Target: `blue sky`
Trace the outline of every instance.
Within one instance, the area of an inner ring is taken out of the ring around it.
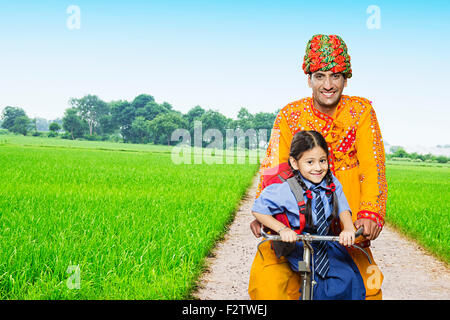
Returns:
[[[0,34],[2,41],[0,55],[0,109],[8,105],[23,107],[29,116],[51,119],[62,116],[70,98],[94,93],[106,101],[122,99],[131,100],[140,93],[152,94],[158,102],[166,101],[184,113],[196,105],[217,110],[235,118],[240,107],[247,107],[251,112],[274,111],[292,101],[312,95],[301,67],[306,43],[314,33],[338,34],[346,41],[352,60],[353,77],[349,81],[344,94],[364,96],[372,100],[378,116],[384,139],[391,144],[431,146],[450,143],[448,125],[450,104],[447,95],[450,83],[449,74],[450,1],[188,1],[54,1],[0,1]],[[81,29],[69,30],[65,24],[70,15],[66,11],[70,5],[77,5],[81,12]],[[367,29],[366,22],[371,15],[365,11],[371,4],[380,7],[381,29]]]

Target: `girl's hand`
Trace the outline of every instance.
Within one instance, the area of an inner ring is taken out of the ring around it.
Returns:
[[[287,242],[295,242],[297,239],[297,235],[293,230],[289,228],[284,228],[286,229],[282,229],[279,234],[281,238],[282,241]]]
[[[344,246],[349,246],[354,244],[355,242],[355,229],[351,230],[345,229],[340,233],[339,238],[339,243]]]

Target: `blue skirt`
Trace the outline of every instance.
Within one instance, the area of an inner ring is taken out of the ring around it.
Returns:
[[[314,280],[318,283],[314,286],[313,295],[313,300],[364,300],[366,293],[363,280],[357,267],[353,260],[345,248],[345,247],[336,242],[327,242],[327,251],[329,262],[329,270],[325,278],[320,277],[317,273],[314,272]],[[303,242],[296,242],[297,249],[291,254],[287,258],[293,271],[298,271],[298,262],[303,260]],[[318,242],[312,242],[315,253]]]

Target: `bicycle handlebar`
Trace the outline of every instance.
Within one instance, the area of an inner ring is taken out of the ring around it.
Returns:
[[[316,241],[334,241],[339,242],[339,236],[325,236],[305,234],[300,234],[302,235],[297,235],[297,241],[303,241],[307,242]],[[272,235],[268,234],[261,228],[261,233],[265,240],[261,241],[257,246],[259,252],[259,246],[263,243],[270,240],[281,241],[281,236],[277,235]],[[369,255],[363,248],[356,245],[351,245],[351,247],[355,248],[363,252],[367,258],[370,264],[374,263]],[[363,234],[364,228],[360,227],[355,233],[355,239]],[[260,251],[261,257],[262,255]]]
[[[319,235],[301,234],[302,235],[297,235],[297,241],[310,241],[308,242],[315,241],[339,241],[339,236],[323,236]],[[262,228],[261,231],[262,236],[268,240],[281,241],[281,236],[277,235],[273,235],[267,234]],[[363,234],[364,229],[365,228],[361,227],[355,232],[355,239]]]

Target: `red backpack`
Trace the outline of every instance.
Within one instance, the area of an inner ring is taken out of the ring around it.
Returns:
[[[289,163],[285,162],[278,165],[278,166],[264,170],[261,190],[270,185],[274,183],[282,183],[287,181],[296,199],[297,203],[299,207],[299,218],[300,224],[299,228],[295,228],[291,227],[288,219],[286,213],[282,213],[274,215],[274,218],[281,222],[293,230],[298,234],[301,234],[306,225],[305,216],[306,209],[306,205],[304,200],[303,191],[296,178],[295,178]],[[265,228],[274,234],[278,234],[275,231],[268,228]]]

